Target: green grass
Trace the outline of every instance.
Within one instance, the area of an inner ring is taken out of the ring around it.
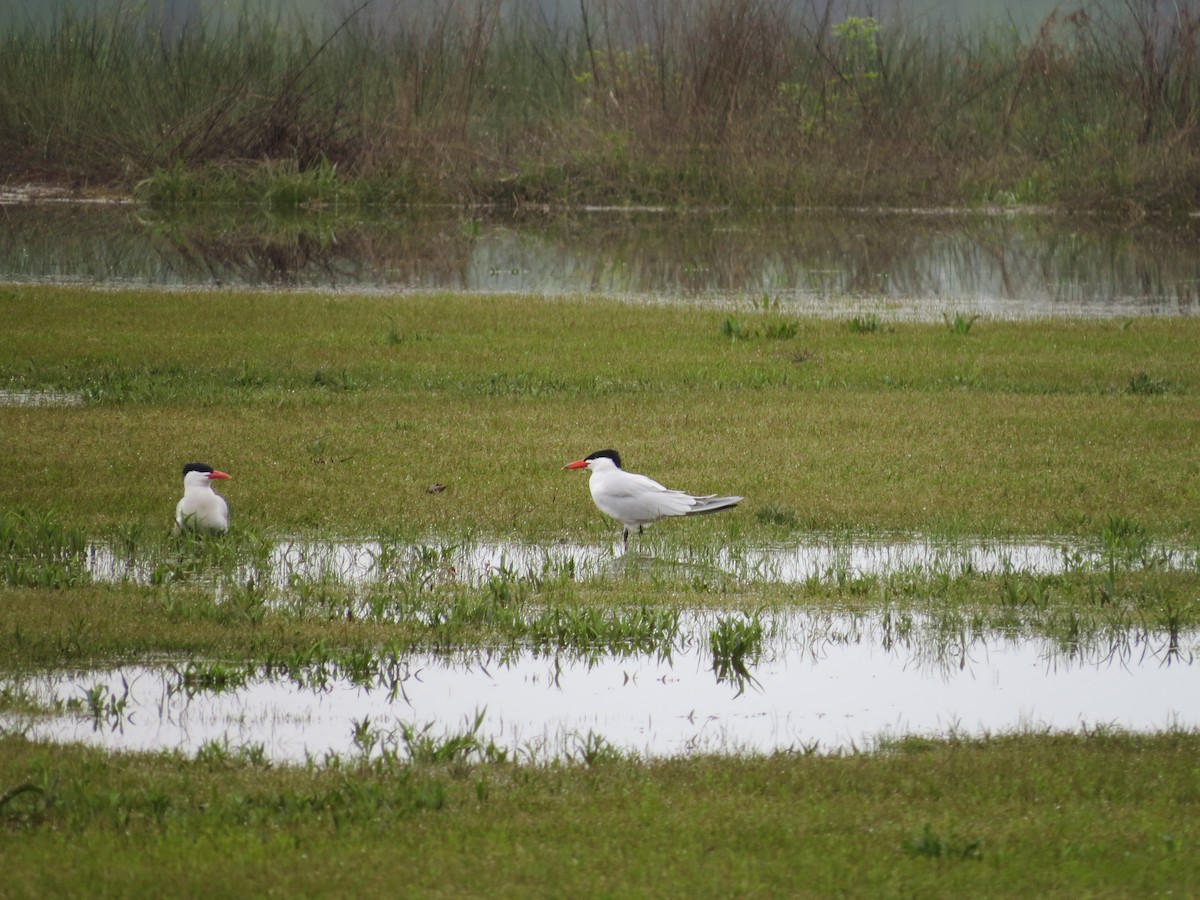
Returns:
[[[211,747],[190,760],[169,754],[112,756],[79,747],[49,749],[12,737],[0,739],[0,818],[6,831],[6,892],[10,895],[162,896],[215,890],[217,895],[282,893],[299,896],[394,895],[398,885],[409,896],[711,896],[726,895],[879,896],[1146,895],[1175,891],[1199,878],[1195,761],[1200,739],[1180,733],[1147,739],[1100,731],[1085,735],[998,737],[987,741],[901,742],[890,753],[829,758],[786,754],[750,759],[701,757],[650,763],[602,756],[570,765],[531,767],[460,761],[470,733],[435,739],[427,761],[416,764],[347,762],[336,767],[270,767],[251,749]]]
[[[254,677],[288,678],[314,688],[335,677],[385,692],[397,685],[412,651],[525,648],[580,659],[623,653],[664,654],[688,639],[710,650],[715,675],[749,689],[776,611],[864,617],[931,665],[995,634],[1034,638],[1072,658],[1130,658],[1147,632],[1182,642],[1200,621],[1195,555],[1200,321],[1166,320],[886,323],[865,330],[752,305],[736,311],[642,307],[602,300],[444,295],[372,297],[230,292],[155,292],[18,286],[0,295],[0,389],[79,391],[82,407],[0,408],[0,647],[5,675],[170,660],[169,689],[192,694],[234,691]],[[478,721],[444,733],[418,723],[386,731],[368,719],[355,722],[349,753],[292,767],[271,764],[262,746],[209,742],[195,754],[115,754],[0,735],[0,827],[4,828],[7,896],[229,894],[473,896],[966,895],[1139,895],[1176,891],[1198,879],[1196,733],[1132,736],[1101,728],[1078,734],[888,739],[874,752],[644,760],[618,751],[600,734],[578,735],[560,763],[520,764],[481,735]],[[523,575],[501,569],[471,585],[451,571],[452,548],[477,540],[613,542],[620,530],[595,512],[583,477],[560,466],[602,446],[618,446],[631,468],[686,489],[745,495],[737,511],[657,524],[631,556],[584,578],[557,562]],[[813,536],[835,543],[866,533],[964,540],[1052,536],[1100,550],[1099,564],[1068,558],[1063,573],[953,571],[937,566],[861,576],[837,567],[794,585],[718,569],[714,555]],[[221,539],[170,536],[182,463],[199,458],[225,469],[235,527]],[[277,541],[377,539],[374,577],[350,585],[320,571],[274,582],[265,573]],[[16,721],[51,711],[116,729],[130,712],[119,685],[95,685],[67,709],[46,710],[18,685],[0,690],[0,712]],[[89,577],[85,554],[97,542],[136,566],[137,576],[107,584]],[[712,628],[687,634],[684,614],[711,609]],[[847,639],[812,626],[811,641]]]
[[[775,611],[785,619],[793,610],[879,620],[887,641],[918,645],[931,661],[952,657],[960,644],[1007,634],[1085,657],[1126,656],[1144,639],[1183,641],[1200,623],[1196,552],[1167,560],[1157,550],[1127,551],[1115,548],[1096,563],[1080,560],[1054,575],[1009,568],[990,575],[942,568],[863,575],[832,571],[795,583],[704,568],[700,559],[686,565],[628,563],[576,579],[568,572],[490,578],[473,585],[447,574],[435,575],[420,561],[389,567],[352,582],[294,574],[275,583],[247,557],[233,554],[205,565],[153,567],[154,581],[54,585],[18,579],[0,585],[6,624],[0,631],[0,649],[9,669],[30,671],[59,666],[98,667],[139,659],[176,660],[179,687],[186,690],[222,690],[255,674],[286,676],[307,683],[338,677],[390,689],[407,652],[452,652],[481,646],[504,651],[536,651],[574,660],[647,655],[665,657],[697,640],[708,649],[720,680],[749,681],[770,633],[762,612]],[[686,612],[713,609],[720,615],[715,625],[698,635]],[[809,627],[811,641],[838,640],[838,629],[831,618],[826,634],[818,616]],[[663,544],[656,552],[670,558],[672,548]],[[152,547],[141,551],[154,563]]]
[[[1098,535],[1114,515],[1137,522],[1157,539],[1194,535],[1200,430],[1197,320],[977,322],[965,338],[938,324],[904,324],[862,335],[832,321],[797,320],[794,337],[767,339],[774,313],[739,312],[749,338],[731,341],[720,332],[727,313],[697,309],[642,309],[595,298],[549,300],[485,296],[331,297],[228,292],[170,293],[17,287],[0,299],[7,335],[0,349],[0,388],[79,391],[88,402],[77,408],[0,408],[0,430],[21,437],[7,446],[0,508],[69,509],[69,522],[87,528],[166,529],[179,494],[182,463],[201,458],[234,476],[224,487],[236,527],[257,534],[312,532],[348,536],[398,530],[414,538],[465,535],[597,538],[615,533],[592,506],[583,475],[560,471],[563,464],[602,447],[617,446],[630,469],[695,492],[735,493],[748,499],[735,513],[658,524],[653,532],[710,543],[733,530],[750,540],[780,536],[778,510],[790,511],[803,530],[921,532],[955,535],[1018,534]],[[394,344],[392,329],[422,338]]]

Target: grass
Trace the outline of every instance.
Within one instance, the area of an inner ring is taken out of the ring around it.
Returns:
[[[650,10],[631,0],[606,0],[581,8],[578,22],[548,17],[532,4],[490,1],[435,10],[370,5],[307,23],[248,6],[222,5],[182,27],[159,28],[140,5],[121,2],[61,13],[47,22],[14,12],[0,23],[0,177],[9,182],[33,179],[127,192],[164,206],[221,198],[274,209],[359,207],[429,201],[518,205],[599,203],[769,206],[1053,203],[1114,210],[1185,209],[1195,192],[1196,13],[1128,3],[1110,8],[1055,11],[1031,34],[1004,24],[954,33],[920,21],[846,16],[835,2],[783,5],[764,0],[695,3],[667,0]]]
[[[738,684],[739,692],[755,682],[747,663],[753,665],[761,655],[764,630],[763,625],[757,616],[743,615],[742,617],[724,616],[719,618],[709,637],[709,645],[712,656],[712,668],[718,682],[730,682]]]
[[[1177,733],[1151,739],[1101,731],[1062,737],[1032,735],[897,746],[892,753],[831,758],[784,754],[762,758],[690,758],[655,763],[597,758],[596,763],[531,768],[460,760],[470,733],[434,737],[429,760],[415,764],[350,762],[334,767],[272,767],[249,751],[217,746],[190,759],[169,754],[116,756],[80,747],[49,749],[12,737],[0,739],[0,814],[7,836],[6,890],[16,896],[79,893],[131,896],[187,893],[201,884],[236,884],[240,893],[282,892],[309,896],[348,892],[365,897],[392,892],[400,881],[411,895],[497,896],[635,894],[686,896],[740,893],[794,893],[799,872],[807,895],[1065,895],[1166,892],[1196,879],[1196,736]]]
[[[628,306],[601,300],[442,295],[377,297],[16,287],[1,295],[0,388],[80,391],[82,407],[0,407],[0,432],[8,436],[0,486],[0,654],[5,675],[169,662],[168,690],[190,696],[235,691],[257,678],[284,678],[314,690],[342,678],[384,697],[402,688],[414,650],[520,649],[580,659],[670,652],[687,640],[711,651],[714,675],[747,688],[781,614],[800,609],[862,624],[936,669],[999,634],[1034,637],[1067,659],[1136,659],[1151,633],[1184,665],[1199,616],[1195,537],[1198,362],[1196,320],[1061,321],[888,324],[868,333],[766,307],[738,310],[739,338],[721,332],[726,311]],[[244,893],[472,895],[626,895],[807,894],[1054,895],[1161,893],[1196,880],[1197,734],[1042,733],[890,739],[873,752],[641,759],[589,731],[558,762],[521,762],[482,735],[478,716],[455,727],[354,721],[349,752],[289,767],[272,763],[262,745],[209,741],[195,755],[118,753],[26,741],[17,722],[45,713],[77,715],[102,730],[120,729],[132,711],[119,682],[100,683],[49,711],[16,681],[0,690],[0,815],[6,838],[5,892],[15,896],[188,894],[225,883]],[[1062,572],[959,570],[939,563],[867,575],[840,566],[787,585],[752,567],[724,573],[715,557],[816,533],[833,543],[863,535],[931,535],[953,541],[1059,535],[1068,549]],[[619,530],[596,513],[582,479],[560,466],[602,446],[619,446],[630,467],[677,486],[746,495],[738,511],[655,525],[630,556],[589,573],[555,559],[553,542],[613,543]],[[205,539],[169,534],[181,463],[197,457],[230,472],[231,534]],[[547,545],[545,565],[468,577],[454,568],[455,550],[496,538]],[[310,541],[371,540],[371,575],[351,582],[325,566]],[[806,635],[814,643],[861,640],[859,630],[832,626]],[[111,549],[113,577],[92,577],[89,553]],[[685,613],[710,609],[712,627],[692,634]],[[282,544],[303,565],[280,573],[272,556]],[[1070,557],[1086,544],[1099,558]]]
[[[964,340],[938,323],[856,335],[837,322],[798,320],[792,339],[730,341],[719,332],[725,313],[695,309],[634,309],[607,301],[450,296],[332,297],[224,292],[156,294],[22,286],[0,301],[9,332],[0,356],[0,387],[81,391],[89,402],[79,408],[0,408],[0,428],[22,438],[7,450],[13,477],[0,481],[0,509],[58,509],[64,483],[71,484],[71,523],[88,529],[167,528],[178,493],[181,462],[201,458],[234,476],[224,487],[236,527],[250,534],[312,532],[365,536],[396,529],[407,536],[506,535],[535,539],[615,533],[593,508],[582,479],[560,471],[562,463],[607,445],[621,448],[630,468],[688,490],[743,494],[746,512],[658,524],[653,531],[708,542],[732,526],[749,539],[779,534],[771,510],[793,511],[805,528],[829,532],[888,531],[953,534],[1098,534],[1115,514],[1138,522],[1157,538],[1189,538],[1195,526],[1196,463],[1184,449],[1197,443],[1196,320],[988,322]],[[1129,387],[1136,372],[1172,386],[1162,393]],[[761,332],[776,313],[743,313],[746,328]],[[383,338],[396,325],[423,340],[393,345]]]
[[[989,574],[937,564],[873,574],[829,571],[795,582],[780,581],[767,572],[726,573],[695,558],[676,565],[628,565],[586,574],[532,572],[472,583],[452,576],[431,577],[421,560],[375,569],[349,581],[295,571],[282,577],[256,567],[252,558],[230,553],[222,562],[173,570],[170,577],[51,587],[19,581],[0,586],[8,623],[0,633],[0,647],[9,668],[26,671],[62,665],[101,667],[134,659],[177,660],[171,681],[182,692],[220,691],[241,686],[254,676],[283,677],[308,685],[338,678],[391,691],[405,672],[404,655],[418,651],[450,652],[482,646],[501,652],[534,651],[573,660],[650,655],[664,658],[698,640],[709,649],[718,677],[747,681],[762,653],[766,632],[762,611],[837,611],[852,618],[881,616],[885,641],[920,644],[931,659],[953,655],[954,643],[1003,634],[1038,641],[1081,656],[1123,656],[1140,641],[1166,635],[1186,653],[1186,633],[1200,624],[1195,551],[1170,558],[1151,546],[1141,550],[1110,549],[1096,561],[1080,559],[1053,574],[1007,567]],[[717,624],[698,637],[687,613],[699,608],[719,611]],[[813,623],[812,639],[836,641],[838,628],[830,623],[828,635]],[[671,545],[660,545],[656,552],[670,558]],[[144,571],[159,572],[149,555]]]

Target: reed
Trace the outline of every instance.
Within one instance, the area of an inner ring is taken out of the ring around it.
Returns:
[[[836,3],[783,4],[768,0],[721,2],[586,0],[577,19],[552,22],[532,2],[364,6],[325,20],[300,20],[250,7],[165,29],[140,4],[124,3],[61,13],[47,24],[9,15],[0,33],[0,176],[10,181],[33,177],[129,191],[161,204],[236,198],[278,208],[442,200],[503,203],[732,203],[747,206],[810,203],[1060,203],[1087,206],[1173,208],[1195,193],[1198,15],[1194,6],[1127,3],[1054,12],[1030,35],[999,26],[949,33],[895,18],[847,17]]]

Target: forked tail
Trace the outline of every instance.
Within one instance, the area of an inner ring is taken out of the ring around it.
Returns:
[[[738,496],[717,497],[713,495],[698,497],[694,497],[695,504],[685,515],[692,515],[712,513],[725,509],[735,507],[745,498]]]

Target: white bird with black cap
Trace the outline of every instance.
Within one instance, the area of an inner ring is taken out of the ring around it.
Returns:
[[[204,463],[195,462],[186,464],[183,468],[184,494],[177,505],[175,515],[177,532],[190,529],[223,532],[228,531],[229,517],[227,501],[212,489],[213,480],[231,479],[230,475]]]
[[[566,464],[565,469],[586,469],[590,472],[589,487],[595,504],[603,513],[623,523],[623,542],[627,544],[630,529],[636,527],[640,534],[644,526],[665,517],[707,514],[734,507],[745,498],[737,496],[693,495],[681,491],[669,489],[646,476],[623,471],[619,452],[609,449],[596,452],[583,459]]]

